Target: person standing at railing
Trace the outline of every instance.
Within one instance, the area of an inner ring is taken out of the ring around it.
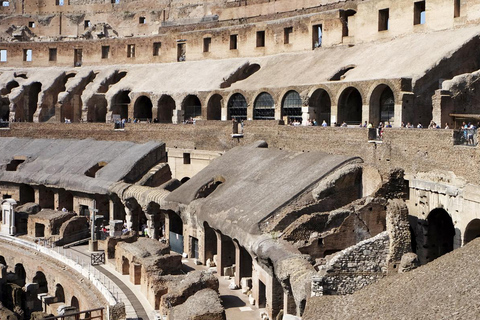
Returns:
[[[467,144],[475,145],[474,144],[474,137],[475,129],[476,129],[474,125],[470,123],[467,130],[465,131],[468,131],[467,140]]]

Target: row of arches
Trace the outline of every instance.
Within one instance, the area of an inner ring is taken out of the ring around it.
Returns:
[[[280,109],[271,93],[264,91],[259,93],[250,105],[247,99],[242,93],[238,92],[231,94],[226,102],[221,94],[215,93],[207,98],[205,114],[200,99],[195,95],[187,95],[182,101],[178,109],[174,99],[168,95],[162,95],[155,106],[152,100],[148,95],[140,95],[133,103],[133,118],[141,120],[156,120],[161,123],[171,123],[176,109],[183,110],[183,118],[188,119],[201,117],[207,120],[245,120],[249,119],[258,120],[276,120],[301,121],[305,118],[304,113],[309,112],[307,117],[318,122],[325,120],[329,125],[332,118],[332,101],[331,94],[325,89],[317,89],[308,97],[302,97],[299,92],[292,90],[287,91],[280,100]],[[337,113],[334,118],[338,123],[357,124],[362,123],[364,99],[358,89],[352,86],[344,89],[336,102],[337,108]],[[395,98],[393,90],[387,84],[381,84],[376,87],[370,96],[370,109],[369,120],[373,123],[394,121]],[[127,109],[131,106],[130,91],[119,91],[112,100],[111,111],[122,119],[126,119],[132,116]],[[251,104],[252,109],[250,114],[249,110]]]

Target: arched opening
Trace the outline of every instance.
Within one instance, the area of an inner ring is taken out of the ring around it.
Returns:
[[[184,110],[184,118],[185,120],[192,119],[197,117],[201,117],[201,105],[200,101],[197,96],[193,95],[189,95],[183,100],[182,105],[182,110]]]
[[[158,103],[158,114],[157,116],[158,122],[163,123],[172,123],[173,114],[173,110],[175,110],[176,106],[174,99],[168,95],[163,95],[160,99]]]
[[[7,268],[7,264],[5,258],[2,256],[0,256],[0,264],[6,266]]]
[[[63,286],[60,284],[56,284],[55,291],[55,302],[65,302],[65,296]]]
[[[21,186],[20,184],[20,203],[23,204],[27,203],[28,202],[33,202],[35,201],[34,190],[31,186],[26,184],[22,184]]]
[[[212,262],[213,260],[213,256],[217,254],[217,238],[214,230],[209,226],[207,222],[204,222],[204,255],[205,263],[209,258]]]
[[[122,256],[122,275],[129,275],[130,268],[130,264],[128,258]]]
[[[23,266],[23,264],[16,264],[15,267],[15,273],[17,281],[16,283],[21,287],[25,286],[26,282],[26,272]]]
[[[434,210],[427,216],[427,228],[426,241],[424,248],[427,250],[426,255],[426,261],[429,262],[453,250],[455,231],[451,216],[443,209],[439,208]]]
[[[394,105],[395,105],[393,92],[390,87],[384,84],[380,84],[382,85],[377,86],[372,93],[370,100],[370,121],[375,125],[381,122],[386,123],[388,122],[393,123],[394,119]]]
[[[221,112],[223,97],[219,94],[214,94],[209,100],[207,104],[207,120],[221,120]]]
[[[340,124],[344,122],[351,125],[357,125],[361,123],[362,119],[362,98],[360,92],[356,88],[352,87],[347,87],[342,93],[339,100],[338,109],[338,123]]]
[[[81,310],[80,309],[79,303],[78,299],[74,296],[72,296],[70,305],[75,308],[76,308],[77,311]]]
[[[27,108],[24,111],[24,115],[20,115],[20,117],[17,117],[17,113],[15,116],[17,121],[22,121],[26,120],[28,122],[33,122],[34,115],[37,110],[38,98],[39,93],[41,92],[42,84],[38,82],[34,82],[36,83],[31,84],[28,90],[28,102],[25,107]]]
[[[151,100],[146,96],[140,96],[136,101],[134,107],[134,118],[139,120],[142,121],[151,121],[152,119],[152,110],[153,106]]]
[[[38,285],[38,289],[37,293],[48,293],[48,284],[44,273],[40,271],[37,271],[36,274],[33,279],[33,283],[37,283]]]
[[[173,212],[169,212],[168,216],[169,222],[169,238],[170,242],[171,250],[178,253],[183,253],[183,222],[179,215]]]
[[[4,97],[0,97],[0,119],[3,121],[9,121],[10,117],[10,108],[9,103],[10,103],[9,99]]]
[[[1,95],[6,95],[10,94],[14,87],[19,87],[19,83],[17,81],[13,80],[12,80],[7,83],[7,84],[0,92]]]
[[[317,89],[312,95],[310,99],[310,106],[313,107],[314,113],[314,118],[318,123],[322,123],[324,120],[330,126],[331,110],[331,100],[329,94],[323,89]]]
[[[120,119],[127,119],[128,117],[128,108],[130,104],[131,101],[129,96],[130,92],[131,91],[119,91],[114,97],[112,100],[112,105],[111,109],[113,115],[119,115]]]
[[[473,219],[467,226],[465,230],[464,239],[464,245],[473,240],[476,238],[480,237],[480,219]]]
[[[257,97],[254,103],[253,118],[255,120],[275,120],[275,105],[273,97],[267,92],[261,92]]]
[[[228,115],[227,119],[229,120],[234,119],[238,121],[245,120],[247,119],[247,103],[245,98],[242,94],[238,93],[234,93],[230,98],[227,105]]]
[[[181,184],[183,184],[189,180],[191,179],[189,177],[185,177],[180,180]]]
[[[291,90],[286,93],[283,99],[282,104],[282,116],[284,120],[288,123],[297,122],[302,122],[302,104],[303,106],[302,100],[298,92]]]

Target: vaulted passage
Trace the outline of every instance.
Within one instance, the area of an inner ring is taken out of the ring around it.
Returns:
[[[370,99],[370,116],[369,121],[376,125],[380,122],[386,123],[387,122],[393,123],[394,119],[394,96],[393,92],[390,87],[384,84],[380,84],[382,85],[377,86],[373,92]]]
[[[330,126],[331,108],[331,100],[328,93],[322,89],[317,89],[312,95],[310,99],[310,105],[314,110],[314,118],[319,124],[325,121]]]
[[[139,120],[142,121],[151,121],[152,119],[152,110],[153,106],[151,100],[146,96],[141,96],[136,100],[134,108],[134,118]]]
[[[234,119],[238,121],[241,120],[246,120],[247,118],[247,103],[245,98],[242,94],[238,93],[234,93],[231,97],[228,102],[228,120],[230,120]]]
[[[128,108],[130,104],[131,101],[129,95],[130,91],[121,91],[116,94],[112,100],[112,105],[111,110],[113,115],[117,115],[122,119],[127,119],[128,117]]]
[[[302,100],[298,92],[294,91],[288,91],[284,97],[282,103],[282,117],[286,123],[297,122],[302,122]]]
[[[254,106],[253,120],[275,120],[275,105],[273,97],[267,92],[263,92],[258,95],[255,101]]]
[[[357,125],[361,123],[362,119],[362,98],[360,92],[356,88],[350,87],[343,91],[340,97],[338,107],[338,118],[337,123],[340,124],[344,122],[351,125]]]
[[[480,219],[474,219],[468,224],[465,231],[464,240],[464,244],[466,244],[471,241],[479,237],[480,237]]]
[[[172,123],[173,111],[175,109],[176,105],[174,99],[168,95],[163,95],[160,99],[158,103],[158,114],[157,116],[158,122],[163,123]]]
[[[222,96],[218,94],[214,94],[209,100],[207,106],[207,120],[221,120],[221,111],[223,98]]]
[[[201,117],[201,105],[200,101],[197,96],[193,95],[188,95],[183,101],[182,106],[183,111],[184,109],[184,119],[187,120],[191,118]]]
[[[453,250],[455,231],[451,216],[443,209],[434,209],[428,216],[427,220],[426,241],[424,245],[426,249],[426,261],[429,262]]]

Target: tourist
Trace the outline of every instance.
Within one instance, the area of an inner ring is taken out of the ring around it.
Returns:
[[[392,128],[392,126],[390,122],[388,120],[387,123],[385,127],[388,128]]]
[[[325,120],[323,120],[322,125],[322,127],[325,127],[323,128],[327,127],[327,124]]]
[[[445,129],[449,129],[449,127],[448,123],[445,123]]]
[[[431,120],[429,125],[428,128],[428,129],[432,129],[436,128],[436,123],[432,120]]]
[[[318,124],[315,118],[313,121],[313,126],[318,126]]]
[[[342,121],[341,127],[347,127],[347,125],[345,121],[343,123]]]
[[[371,122],[369,122],[367,128],[371,129],[372,127],[373,129],[373,123]]]
[[[419,122],[417,126],[417,128],[423,128],[423,125]]]

